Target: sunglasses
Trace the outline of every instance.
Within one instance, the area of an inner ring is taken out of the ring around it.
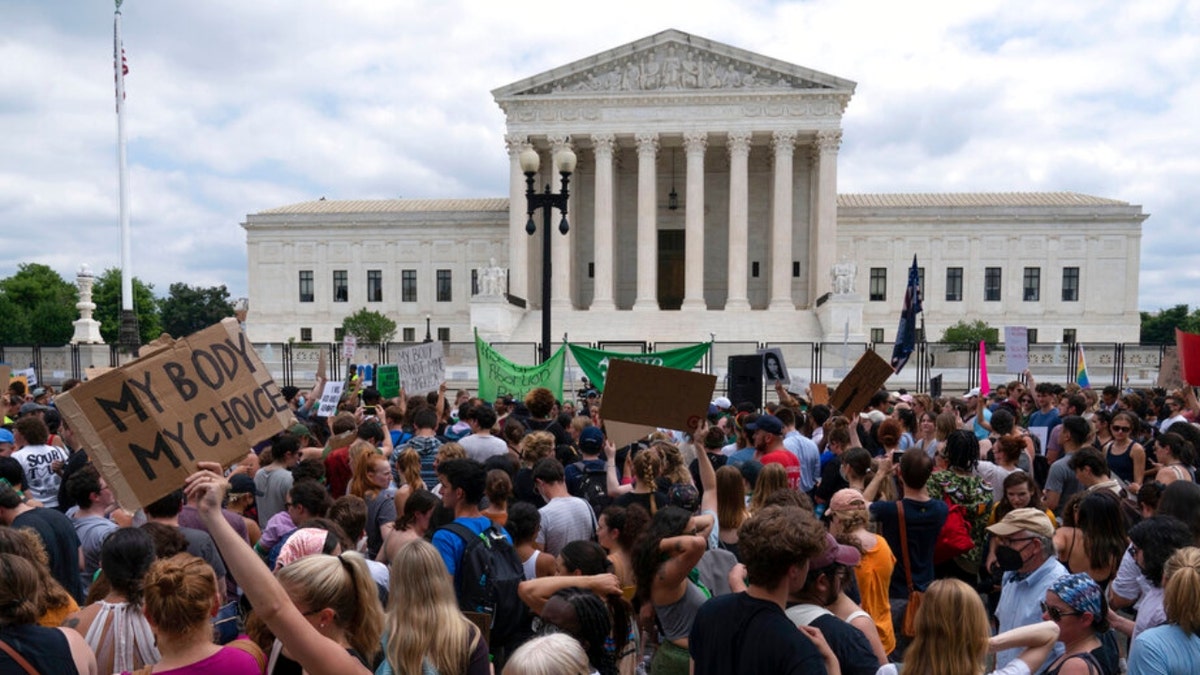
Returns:
[[[1126,433],[1131,431],[1131,427],[1127,426],[1116,426],[1110,425],[1110,429],[1115,432],[1119,432]]]
[[[1040,605],[1042,612],[1049,616],[1052,621],[1056,622],[1060,622],[1063,617],[1070,616],[1077,616],[1081,614],[1080,612],[1073,612],[1063,611],[1056,607],[1049,606],[1044,600]]]

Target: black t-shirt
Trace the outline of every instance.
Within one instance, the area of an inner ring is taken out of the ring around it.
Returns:
[[[79,552],[80,542],[73,525],[69,518],[56,510],[47,508],[35,508],[16,517],[11,524],[15,528],[28,528],[34,530],[41,539],[49,557],[49,565],[52,575],[79,603],[83,603],[84,597],[79,565]]]
[[[842,675],[874,675],[880,666],[869,642],[864,634],[856,627],[832,614],[826,614],[814,620],[810,625],[820,630],[838,660]]]
[[[617,506],[627,507],[632,504],[636,504],[644,508],[648,514],[653,514],[658,509],[665,508],[668,504],[668,500],[665,494],[659,490],[652,493],[644,493],[630,492],[618,497],[614,502]],[[651,501],[652,497],[655,503],[655,509],[651,509]]]
[[[923,591],[934,579],[934,551],[937,538],[948,516],[948,507],[942,500],[934,499],[923,502],[903,498],[905,509],[906,531],[914,588]],[[908,593],[900,535],[896,502],[872,502],[869,507],[870,515],[880,524],[880,531],[894,553],[896,560],[889,590],[890,598],[908,598]]]
[[[689,467],[689,471],[693,479],[694,484],[702,498],[704,492],[700,475],[698,459],[691,461]],[[708,453],[714,472],[727,464],[728,457],[719,453],[712,453]]]
[[[706,602],[697,613],[689,638],[689,651],[694,663],[694,675],[739,675],[747,673],[769,673],[773,675],[822,675],[827,673],[823,659],[817,648],[787,617],[782,608],[772,602],[753,598],[743,592],[715,597]]]
[[[821,480],[815,491],[815,495],[817,499],[827,504],[838,490],[849,487],[848,482],[840,475],[840,456],[835,456],[825,463],[821,470]]]

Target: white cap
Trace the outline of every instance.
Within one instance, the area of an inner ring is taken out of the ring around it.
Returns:
[[[966,398],[977,397],[980,395],[980,388],[976,387],[966,392],[965,396]]]
[[[730,408],[732,404],[729,398],[722,396],[717,398],[711,403],[715,406],[720,409],[726,410]]]

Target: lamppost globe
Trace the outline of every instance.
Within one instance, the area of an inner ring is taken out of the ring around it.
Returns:
[[[537,151],[530,147],[523,150],[519,156],[519,160],[522,172],[528,175],[537,173],[540,166],[540,157]]]

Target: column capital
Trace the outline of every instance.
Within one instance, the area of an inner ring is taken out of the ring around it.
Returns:
[[[645,154],[656,155],[659,148],[659,138],[657,133],[649,133],[643,132],[635,135],[635,141],[637,146],[637,150],[639,155]]]
[[[598,154],[604,152],[611,154],[615,146],[616,140],[615,134],[609,133],[600,133],[596,134],[592,134],[591,138],[593,145],[594,152]]]
[[[552,155],[564,150],[570,149],[573,150],[570,136],[566,135],[552,135],[547,137]]]
[[[703,154],[707,146],[708,132],[697,132],[693,131],[684,133],[683,142],[685,153],[689,155],[696,153]]]
[[[519,134],[507,134],[504,138],[507,150],[510,157],[516,157],[525,149],[532,147],[527,136]]]
[[[751,143],[751,133],[747,131],[733,131],[728,134],[727,148],[731,157],[735,155],[748,155]]]
[[[772,135],[772,149],[775,154],[785,153],[789,155],[793,153],[797,134],[795,130],[775,130]]]
[[[838,152],[842,138],[842,130],[821,130],[816,133],[814,148],[819,152]]]

